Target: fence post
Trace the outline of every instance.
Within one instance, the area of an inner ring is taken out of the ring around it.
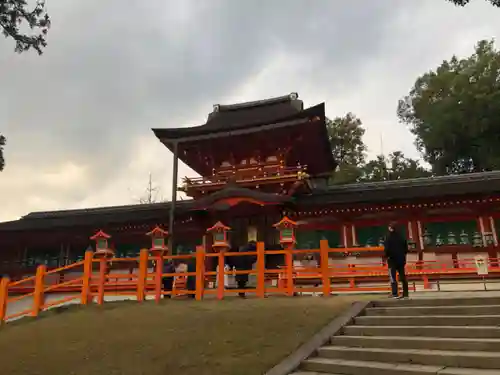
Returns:
[[[222,299],[224,298],[225,284],[224,286],[225,276],[225,263],[224,250],[221,249],[219,252],[218,257],[217,288],[217,298],[221,300]]]
[[[148,249],[141,249],[139,259],[139,266],[137,282],[137,300],[140,302],[144,301],[145,297],[145,286],[146,282],[149,257],[149,253]]]
[[[329,267],[329,245],[327,240],[320,240],[320,256],[321,268],[322,282],[323,296],[326,297],[330,296],[331,286]]]
[[[33,300],[33,304],[32,315],[33,317],[37,317],[40,311],[42,310],[44,302],[44,276],[46,272],[46,265],[39,265],[36,272],[35,281]]]
[[[294,295],[294,284],[293,273],[294,269],[293,264],[293,249],[289,248],[284,251],[286,251],[285,256],[286,278],[286,293],[289,297]]]
[[[97,304],[101,306],[104,302],[105,287],[107,279],[106,277],[107,271],[107,259],[103,257],[99,261],[99,274],[98,291]]]
[[[424,289],[431,289],[430,283],[429,281],[429,277],[427,275],[423,275],[423,279]]]
[[[6,316],[7,309],[8,291],[8,287],[10,280],[8,277],[4,277],[0,279],[0,325],[3,323]]]
[[[86,251],[85,254],[83,268],[82,284],[81,297],[81,304],[86,305],[92,300],[90,286],[91,279],[93,268],[93,251]]]
[[[204,290],[205,282],[204,278],[205,264],[205,250],[203,245],[201,246],[196,246],[196,285],[195,296],[196,300],[202,300],[204,295]]]
[[[162,255],[158,255],[156,262],[155,286],[155,300],[158,304],[160,302],[162,295],[162,282],[163,264],[164,260]],[[173,281],[172,283],[172,291],[173,289]]]
[[[257,242],[257,280],[257,287],[256,294],[258,298],[264,298],[265,296],[265,246],[263,242]]]

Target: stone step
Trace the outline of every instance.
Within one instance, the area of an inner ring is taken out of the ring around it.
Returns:
[[[331,344],[339,346],[360,347],[364,348],[399,349],[417,349],[440,350],[454,350],[496,352],[500,352],[500,339],[491,339],[481,338],[477,339],[459,338],[423,337],[387,336],[351,336],[341,335],[332,337]]]
[[[413,349],[360,348],[340,346],[326,346],[318,349],[318,356],[322,358],[340,359],[347,360],[356,360],[361,358],[365,361],[377,361],[391,363],[407,363],[434,366],[467,368],[496,369],[500,369],[500,354],[491,352],[453,351]]]
[[[373,307],[386,307],[409,306],[464,306],[487,305],[500,305],[500,297],[475,297],[473,298],[411,298],[407,300],[383,299],[377,300],[373,302]]]
[[[467,306],[456,305],[452,306],[406,306],[384,307],[370,307],[365,310],[365,315],[370,316],[401,316],[434,315],[493,315],[500,314],[500,305],[477,305]]]
[[[500,315],[473,315],[465,316],[443,315],[428,315],[424,316],[362,316],[354,318],[355,324],[367,326],[383,326],[387,325],[410,326],[444,326],[495,326],[500,325]]]
[[[450,326],[388,326],[373,326],[352,325],[342,328],[342,334],[352,336],[400,336],[423,337],[456,338],[500,338],[500,327],[492,326],[472,326],[468,327]]]
[[[302,363],[302,370],[329,374],[360,375],[429,375],[433,374],[446,375],[498,375],[498,370],[447,368],[440,366],[432,366],[409,364],[405,364],[387,363],[371,361],[357,361],[323,358],[317,357],[306,360]]]

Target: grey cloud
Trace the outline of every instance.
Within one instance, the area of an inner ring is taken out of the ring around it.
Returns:
[[[398,12],[416,6],[399,0],[370,1],[360,0],[346,1],[266,0],[244,1],[150,0],[146,1],[100,0],[75,1],[53,0],[48,3],[53,25],[49,35],[49,45],[42,58],[33,54],[15,55],[11,41],[0,39],[0,129],[9,139],[8,168],[21,164],[39,169],[67,161],[88,167],[92,171],[85,183],[74,187],[70,195],[75,199],[84,197],[92,187],[108,183],[128,165],[134,139],[141,135],[152,136],[149,127],[191,125],[185,122],[196,115],[201,123],[214,102],[222,102],[256,74],[280,51],[309,58],[308,80],[333,87],[355,82],[356,72],[370,59],[377,58],[382,52],[388,26]],[[284,93],[271,91],[262,96],[280,95]]]

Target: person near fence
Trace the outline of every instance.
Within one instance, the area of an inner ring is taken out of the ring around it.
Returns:
[[[165,292],[169,292],[171,293],[173,289],[174,277],[175,276],[164,276],[162,280],[163,287],[163,291]],[[168,260],[164,262],[163,267],[163,273],[166,274],[172,274],[176,272],[176,268],[174,263],[172,260]],[[169,295],[164,295],[164,298],[171,298],[171,294],[167,294]]]
[[[237,271],[248,271],[252,270],[253,265],[256,261],[256,255],[243,255],[241,256],[236,256],[235,263],[235,267]],[[235,277],[237,284],[238,289],[242,290],[246,289],[247,284],[249,280],[249,274],[236,274]],[[256,252],[256,241],[249,241],[247,245],[241,247],[239,252]],[[238,295],[242,298],[246,298],[245,292],[239,292]]]
[[[398,230],[395,223],[391,223],[388,227],[388,234],[384,243],[384,254],[387,260],[388,267],[389,267],[392,297],[396,298],[409,298],[408,283],[405,272],[406,258],[408,250],[408,245],[406,240]],[[397,276],[399,276],[399,280],[401,281],[403,289],[403,293],[401,297],[398,294],[398,287]]]
[[[193,299],[195,298],[196,284],[196,276],[194,275],[188,275],[186,279],[186,287],[189,292],[188,297]],[[195,273],[196,271],[196,260],[194,257],[190,257],[192,258],[187,259],[187,270],[185,270],[189,273]]]

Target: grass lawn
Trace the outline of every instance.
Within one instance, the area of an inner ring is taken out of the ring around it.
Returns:
[[[262,374],[304,342],[354,301],[367,298],[366,296],[328,298],[312,297],[253,299],[242,300],[235,298],[219,301],[165,301],[158,305],[153,302],[121,302],[107,303],[101,308],[94,306],[86,308],[72,307],[62,313],[48,312],[35,320],[24,320],[7,324],[0,329],[0,362],[1,374],[20,375],[198,375],[257,375]]]

